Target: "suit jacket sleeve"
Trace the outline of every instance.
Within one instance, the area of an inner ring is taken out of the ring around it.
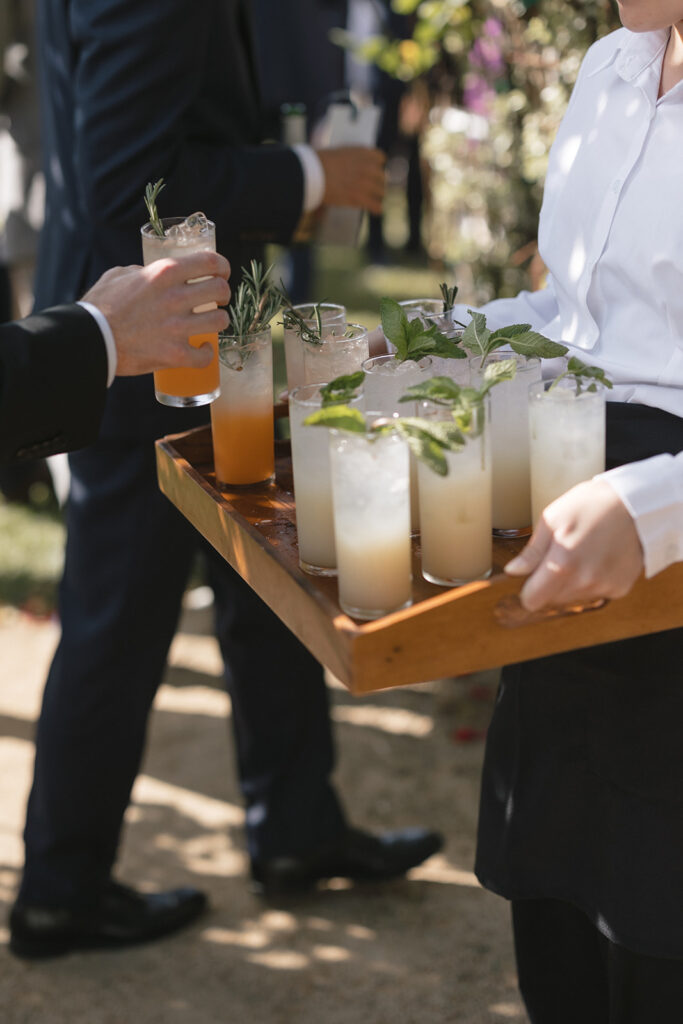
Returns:
[[[139,259],[139,226],[147,219],[142,199],[145,184],[163,176],[167,184],[159,203],[161,215],[186,215],[200,208],[217,224],[218,248],[230,257],[252,242],[289,241],[302,211],[303,173],[297,156],[286,147],[260,144],[260,117],[243,0],[164,0],[163,5],[132,0],[71,0],[73,36],[76,42],[74,84],[77,113],[75,159],[85,222],[96,232],[98,259],[113,264],[134,247]]]
[[[107,361],[105,346],[98,327],[92,316],[77,304],[49,309],[18,322],[0,325],[0,463],[27,460],[85,446],[96,437],[106,395]]]

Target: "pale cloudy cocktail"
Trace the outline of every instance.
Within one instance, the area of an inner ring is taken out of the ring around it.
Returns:
[[[426,357],[418,361],[410,360],[399,361],[392,353],[367,359],[361,366],[366,375],[364,386],[365,408],[387,416],[399,414],[405,416],[415,416],[417,411],[417,403],[400,403],[399,399],[404,395],[408,388],[433,375],[433,361],[431,357]],[[420,529],[417,464],[415,458],[411,454],[410,460],[411,510],[411,531],[416,532]]]
[[[360,370],[362,363],[369,357],[368,330],[359,324],[347,323],[323,324],[320,343],[304,341],[304,371],[305,383],[323,383],[344,375],[349,375]]]
[[[557,381],[534,384],[529,390],[529,416],[531,467],[532,520],[534,527],[546,506],[575,485],[591,478],[605,469],[605,388],[597,382],[580,386],[574,377],[568,376]]]
[[[285,310],[284,343],[287,383],[289,393],[305,382],[304,367],[304,349],[306,342],[302,339],[300,327],[288,325]],[[293,311],[304,320],[306,326],[314,330],[318,329],[318,321],[315,310],[319,308],[321,325],[342,324],[346,322],[346,310],[344,306],[330,303],[323,303],[317,304],[307,303],[292,307]]]
[[[335,532],[340,606],[351,618],[374,619],[410,605],[412,589],[410,529],[409,466],[407,445],[397,434],[349,434],[332,431],[330,443]]]
[[[292,462],[300,567],[313,575],[336,575],[336,563],[330,462],[329,430],[323,427],[303,426],[304,420],[322,407],[322,396],[319,384],[298,386],[289,396],[289,415],[291,434]],[[347,403],[358,408],[362,398],[357,398]]]
[[[418,464],[421,531],[422,573],[428,581],[441,585],[451,586],[489,577],[492,565],[491,515],[492,509],[492,465],[488,427],[487,398],[473,407],[471,431],[463,434],[465,445],[458,451],[444,451],[449,473],[442,477],[422,461]],[[435,418],[448,419],[450,415],[446,410],[431,410]]]
[[[491,445],[493,465],[493,509],[492,520],[494,533],[501,536],[521,536],[529,533],[532,521],[531,508],[530,452],[529,433],[529,386],[541,380],[541,359],[527,357],[499,349],[486,356],[485,366],[512,359],[517,364],[514,379],[501,381],[490,393],[491,413]],[[470,371],[472,384],[477,387],[482,385],[481,356],[470,359]]]

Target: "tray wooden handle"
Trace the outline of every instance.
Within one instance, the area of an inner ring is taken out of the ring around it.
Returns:
[[[573,616],[601,609],[607,605],[608,599],[602,598],[583,604],[577,604],[555,609],[550,609],[534,612],[529,611],[523,607],[518,595],[509,595],[500,599],[494,607],[493,611],[494,617],[502,627],[514,629],[563,617]]]

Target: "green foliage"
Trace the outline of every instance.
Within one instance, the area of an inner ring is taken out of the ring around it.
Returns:
[[[537,332],[531,330],[529,324],[518,324],[505,326],[493,332],[486,327],[486,316],[479,312],[468,310],[472,318],[462,337],[462,345],[474,354],[481,357],[483,367],[489,354],[498,349],[508,345],[514,352],[526,357],[553,358],[564,355],[568,351],[567,347],[551,340]]]
[[[594,41],[621,24],[613,0],[509,0],[392,0],[393,11],[412,16],[412,31],[406,40],[378,36],[358,44],[347,36],[343,41],[360,58],[376,64],[390,75],[415,84],[412,97],[423,106],[421,153],[429,165],[431,201],[426,224],[427,244],[430,256],[458,269],[460,290],[474,306],[494,297],[512,295],[538,281],[530,276],[548,151],[570,96],[583,55]]]
[[[271,279],[272,267],[265,269],[259,261],[251,260],[249,270],[242,266],[242,277],[232,304],[229,306],[230,326],[227,337],[245,338],[265,330],[282,305],[282,295]]]
[[[156,202],[159,195],[165,186],[164,179],[160,178],[153,184],[148,182],[145,189],[144,199],[147,209],[150,223],[156,235],[163,238],[165,234],[163,226],[158,214]]]
[[[320,387],[320,391],[323,407],[341,404],[345,405],[357,397],[358,391],[365,378],[365,372],[360,370],[352,374],[343,375]]]
[[[409,320],[403,308],[394,300],[386,297],[381,299],[380,306],[382,328],[386,338],[396,347],[396,359],[402,362],[408,360],[418,361],[427,356],[437,356],[443,358],[466,358],[466,354],[453,339],[447,338],[436,325],[426,326],[419,316]]]
[[[588,391],[596,391],[598,383],[609,390],[613,389],[613,383],[606,375],[604,370],[598,367],[586,364],[576,357],[571,357],[568,361],[565,371],[558,375],[548,389],[552,391],[562,379],[570,377],[574,379],[577,395],[581,393],[584,388]]]

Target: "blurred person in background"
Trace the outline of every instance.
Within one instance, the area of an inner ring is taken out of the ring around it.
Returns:
[[[301,222],[326,205],[352,206],[380,213],[384,189],[383,155],[377,150],[263,146],[250,5],[244,0],[169,0],[162,6],[151,0],[38,0],[38,38],[42,83],[47,179],[46,223],[41,240],[36,292],[39,306],[73,298],[110,265],[138,260],[145,183],[165,178],[160,215],[204,211],[216,224],[218,247],[230,259],[235,289],[240,267],[261,254],[264,241],[290,242]],[[157,489],[154,439],[208,422],[208,409],[178,410],[156,404],[150,378],[130,378],[111,385],[98,441],[71,457],[72,491],[67,513],[68,540],[60,598],[62,637],[49,673],[37,734],[35,770],[25,829],[26,860],[19,895],[10,916],[10,949],[20,957],[52,956],[74,948],[120,945],[156,938],[192,921],[207,905],[203,894],[194,889],[144,895],[112,879],[122,821],[143,752],[148,714],[162,675],[199,536]],[[350,827],[331,782],[334,755],[327,695],[321,667],[220,556],[208,550],[208,569],[216,600],[216,623],[232,705],[240,782],[246,805],[247,842],[254,885],[265,895],[303,890],[330,876],[378,880],[399,876],[441,847],[441,836],[423,828],[376,835]]]

